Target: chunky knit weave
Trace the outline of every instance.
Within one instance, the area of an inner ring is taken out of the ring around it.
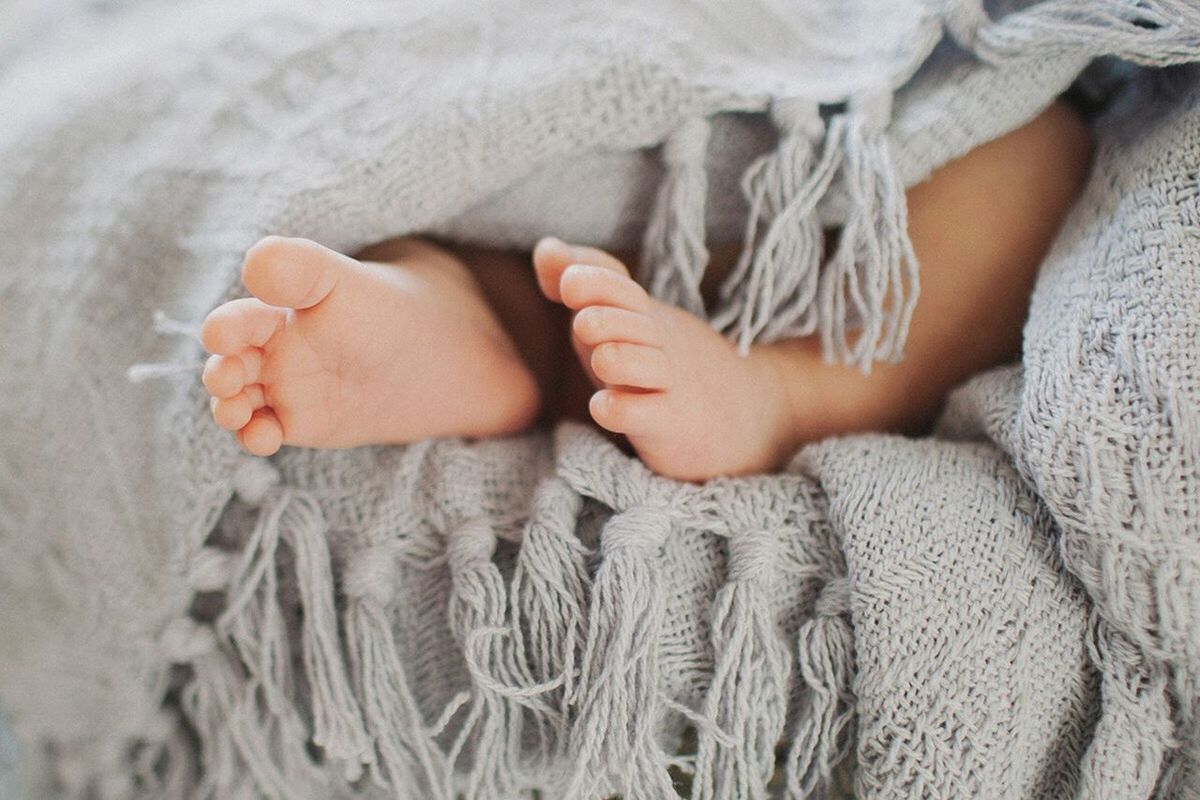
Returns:
[[[515,2],[369,5],[330,12],[294,4],[180,5],[172,16],[138,3],[97,4],[84,24],[0,50],[0,423],[0,699],[24,743],[36,796],[505,798],[538,787],[545,797],[673,797],[678,777],[695,798],[805,797],[825,791],[836,766],[852,755],[856,795],[866,797],[1200,797],[1200,90],[1186,62],[1200,56],[1200,13],[1182,0],[1048,0],[1039,3],[909,2],[691,4]],[[1094,126],[1099,149],[1091,182],[1047,259],[1034,294],[1022,364],[977,377],[954,395],[935,439],[853,436],[806,447],[782,474],[684,485],[656,477],[587,427],[569,425],[512,439],[325,452],[287,449],[269,462],[245,457],[208,419],[192,322],[236,292],[240,254],[262,234],[304,235],[345,251],[412,230],[520,247],[546,232],[612,247],[642,241],[646,284],[741,342],[819,332],[830,356],[863,366],[899,355],[916,290],[902,191],[948,160],[1029,120],[1102,55],[1143,65]],[[707,240],[745,240],[745,253],[714,309],[699,300]],[[836,250],[822,252],[822,227],[841,228]]]

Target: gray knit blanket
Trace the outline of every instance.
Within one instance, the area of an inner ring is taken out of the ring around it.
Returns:
[[[1051,0],[988,5],[972,0],[501,2],[161,4],[126,2],[50,4],[0,37],[0,704],[20,739],[29,796],[277,798],[583,798],[749,798],[826,796],[842,772],[859,798],[1200,798],[1200,80],[1200,9],[1185,0]],[[410,231],[523,248],[545,233],[610,247],[641,246],[643,278],[654,293],[706,317],[739,343],[819,333],[829,357],[862,366],[899,356],[918,291],[903,191],[947,161],[1024,123],[1078,79],[1110,100],[1093,125],[1098,150],[1089,184],[1043,265],[1033,297],[1021,363],[977,377],[953,395],[935,437],[852,436],[805,447],[781,474],[689,485],[658,478],[590,428],[569,424],[511,439],[244,457],[208,417],[194,324],[237,292],[241,253],[265,233],[305,236],[346,252]],[[712,309],[699,300],[707,243],[743,241],[743,257]]]

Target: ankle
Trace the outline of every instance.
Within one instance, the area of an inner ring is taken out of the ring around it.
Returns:
[[[794,354],[774,344],[753,347],[747,359],[758,367],[760,376],[755,383],[763,387],[763,399],[771,432],[769,436],[776,465],[782,465],[804,444],[816,437],[810,432],[813,427],[813,398],[808,395],[812,388],[805,385],[795,361]]]
[[[867,431],[887,431],[898,429],[899,416],[911,403],[905,403],[904,373],[890,365],[879,365],[869,376],[855,368],[825,361],[818,341],[814,336],[761,346],[755,350],[773,377],[785,409],[780,441],[793,451],[805,444],[836,435]]]

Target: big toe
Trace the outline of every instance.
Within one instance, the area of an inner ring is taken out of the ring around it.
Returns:
[[[605,268],[624,276],[629,276],[629,271],[623,262],[608,252],[593,247],[568,244],[554,237],[546,237],[539,241],[533,250],[533,262],[539,286],[544,295],[553,302],[562,302],[560,287],[562,274],[570,265],[581,264]]]
[[[321,302],[335,289],[339,277],[351,259],[310,240],[269,235],[247,250],[242,269],[243,283],[252,294],[268,305],[298,309],[309,308]]]

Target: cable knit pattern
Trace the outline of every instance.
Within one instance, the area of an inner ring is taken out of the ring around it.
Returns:
[[[1195,798],[1200,791],[1200,80],[1200,17],[1185,0],[857,0],[853,3],[531,2],[364,4],[328,10],[302,3],[125,3],[89,4],[77,25],[37,25],[0,43],[0,423],[0,702],[24,744],[34,797],[509,798],[535,788],[545,797],[823,797],[850,768],[858,798]],[[194,322],[237,293],[240,254],[265,233],[306,236],[347,252],[400,233],[428,231],[490,245],[527,246],[544,232],[617,248],[645,239],[647,285],[746,343],[808,331],[823,333],[830,354],[862,367],[900,353],[913,296],[880,290],[908,274],[902,190],[950,159],[1029,120],[1103,54],[1138,63],[1094,127],[1099,151],[1090,184],[1048,255],[1033,298],[1022,363],[977,377],[954,395],[933,439],[857,435],[809,446],[781,474],[683,485],[655,475],[590,428],[571,424],[510,439],[245,456],[209,421]],[[716,308],[702,309],[696,292],[709,243],[742,239],[746,249]],[[842,226],[844,247],[825,254],[821,227]]]

